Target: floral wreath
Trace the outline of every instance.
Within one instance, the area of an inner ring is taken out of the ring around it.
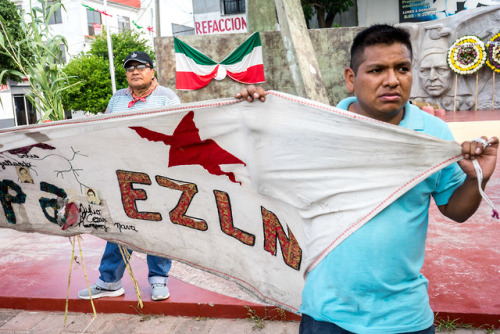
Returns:
[[[486,59],[486,52],[484,43],[476,36],[468,35],[456,40],[448,50],[447,58],[448,64],[452,71],[460,75],[472,74],[478,71],[483,65]]]
[[[486,64],[495,72],[500,72],[500,32],[499,32],[489,40],[486,44],[487,57]]]

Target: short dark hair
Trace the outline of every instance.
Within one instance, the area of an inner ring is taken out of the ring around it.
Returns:
[[[357,34],[353,41],[350,52],[351,56],[350,61],[350,68],[354,70],[355,75],[361,63],[361,58],[366,47],[381,44],[391,45],[395,43],[400,43],[405,45],[410,50],[410,57],[412,57],[412,46],[409,32],[400,28],[384,24],[376,24],[378,25],[373,25],[363,30]]]

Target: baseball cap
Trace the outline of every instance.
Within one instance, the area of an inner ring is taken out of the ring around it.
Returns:
[[[131,61],[136,61],[143,64],[148,64],[152,67],[153,67],[153,63],[151,58],[150,57],[146,52],[138,51],[134,51],[127,55],[127,56],[124,61],[123,68],[127,67],[127,63]]]

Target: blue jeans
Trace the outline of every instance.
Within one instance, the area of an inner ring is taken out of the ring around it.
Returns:
[[[126,266],[119,248],[117,244],[107,242],[104,253],[101,259],[101,263],[99,268],[100,276],[96,284],[102,288],[110,290],[116,290],[122,288],[121,279],[123,276]],[[168,279],[168,273],[171,267],[172,261],[170,259],[149,255],[147,255],[147,262],[149,271],[148,278],[150,284],[159,283],[166,284]],[[129,254],[133,254],[131,250],[128,250]]]
[[[303,313],[299,329],[299,334],[356,334],[346,330],[338,326],[333,323],[328,322],[318,321],[309,316]],[[408,333],[406,334],[435,334],[435,329],[433,325],[427,329],[420,331]]]

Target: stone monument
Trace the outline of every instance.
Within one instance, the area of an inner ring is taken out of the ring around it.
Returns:
[[[467,35],[474,35],[480,38],[485,44],[492,37],[500,31],[500,4],[462,11],[452,16],[437,20],[419,23],[405,23],[398,26],[408,29],[412,36],[414,64],[413,71],[414,76],[411,99],[439,105],[447,111],[460,110],[475,110],[477,94],[477,110],[492,110],[492,102],[494,93],[494,109],[500,109],[500,74],[496,77],[495,92],[493,92],[493,70],[485,65],[476,74],[466,75],[456,75],[449,67],[447,63],[447,51],[457,38]]]

